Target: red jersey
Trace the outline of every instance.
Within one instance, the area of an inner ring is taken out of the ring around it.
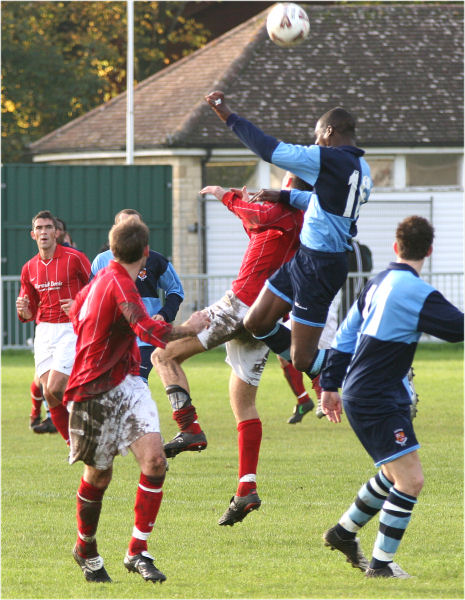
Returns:
[[[90,262],[83,253],[73,248],[57,244],[53,257],[47,260],[43,260],[38,253],[22,267],[20,296],[29,296],[29,304],[32,314],[30,321],[35,319],[37,323],[43,322],[58,323],[69,322],[69,318],[61,308],[60,299],[75,298],[76,294],[88,283],[90,274]],[[18,315],[19,319],[24,322],[25,320]]]
[[[267,278],[285,263],[291,259],[299,247],[299,236],[303,221],[303,212],[288,205],[277,203],[249,203],[243,200],[232,192],[227,192],[223,197],[222,202],[228,209],[239,217],[250,240],[242,261],[239,274],[232,284],[232,290],[242,302],[249,306],[255,301]]]
[[[148,315],[135,283],[131,278],[126,269],[115,261],[110,261],[108,266],[100,271],[90,284],[78,293],[69,315],[77,335],[76,353],[74,365],[68,383],[64,397],[64,402],[85,400],[114,388],[123,381],[127,374],[139,375],[140,356],[135,335],[148,344],[164,348],[166,344],[166,338],[173,326],[163,321],[155,321]]]

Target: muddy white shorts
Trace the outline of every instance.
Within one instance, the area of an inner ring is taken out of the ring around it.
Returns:
[[[128,375],[118,386],[107,392],[82,402],[73,402],[68,404],[68,409],[70,413],[69,430],[70,434],[70,447],[69,464],[81,460],[86,464],[101,470],[105,470],[111,467],[115,456],[119,454],[126,455],[131,445],[146,433],[160,433],[159,419],[157,407],[151,396],[150,389],[139,376]]]
[[[54,323],[42,322],[36,325],[34,343],[34,356],[36,372],[39,377],[51,369],[70,376],[74,362],[77,336],[74,332],[73,327],[71,323]]]
[[[254,386],[258,386],[269,352],[268,347],[261,341],[254,338],[243,326],[243,320],[249,308],[230,289],[219,301],[206,308],[211,319],[211,323],[208,329],[203,330],[197,337],[206,350],[213,348],[225,343],[227,355],[226,361],[232,368],[235,374],[243,381]]]

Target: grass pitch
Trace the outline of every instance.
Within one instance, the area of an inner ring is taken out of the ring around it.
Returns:
[[[423,344],[415,357],[415,385],[421,399],[415,425],[426,482],[395,560],[414,577],[408,580],[367,580],[359,570],[351,568],[342,555],[325,548],[320,535],[334,524],[356,495],[359,488],[376,470],[345,420],[338,426],[308,414],[300,425],[287,425],[295,401],[275,358],[271,355],[259,389],[258,407],[264,425],[258,479],[262,507],[233,528],[216,525],[235,490],[237,474],[236,430],[228,399],[229,368],[224,363],[224,351],[212,351],[188,361],[185,365],[200,420],[210,444],[204,453],[186,453],[170,461],[161,510],[148,546],[168,580],[161,586],[144,582],[138,575],[126,573],[122,561],[133,526],[133,507],[139,472],[132,456],[115,459],[114,478],[105,496],[98,534],[99,549],[113,584],[88,584],[70,555],[76,537],[75,494],[82,472],[82,464],[67,465],[67,448],[59,435],[36,435],[28,430],[29,388],[33,373],[33,360],[30,352],[3,353],[2,387],[2,598],[121,598],[463,598],[463,345]],[[154,372],[149,383],[158,405],[165,440],[177,432],[166,396]],[[377,516],[361,532],[362,547],[369,557],[378,526]]]

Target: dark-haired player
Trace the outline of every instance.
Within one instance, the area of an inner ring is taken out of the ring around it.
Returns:
[[[174,326],[163,321],[150,318],[134,283],[149,254],[149,234],[147,226],[138,219],[130,218],[111,228],[109,239],[114,259],[77,296],[69,312],[77,335],[76,356],[64,399],[70,407],[70,465],[80,459],[86,464],[77,495],[77,512],[78,534],[73,555],[88,581],[101,582],[111,581],[103,565],[103,560],[98,553],[95,537],[104,493],[111,480],[114,456],[132,451],[141,469],[134,510],[135,518],[132,535],[124,561],[127,571],[139,573],[144,579],[154,582],[167,579],[154,565],[153,558],[147,551],[147,541],[153,528],[163,495],[162,489],[166,467],[157,409],[148,387],[139,376],[140,355],[136,343],[136,335],[152,345],[163,347],[170,340],[197,335],[210,321],[205,313],[195,312],[183,325]]]
[[[56,433],[57,430],[52,421],[49,408],[45,400],[44,404],[46,411],[46,416],[44,420],[41,420],[41,411],[43,396],[38,375],[36,372],[30,387],[32,407],[30,417],[30,428],[35,434]],[[76,248],[67,229],[66,224],[61,218],[55,216],[57,235],[56,240],[58,244],[68,248]]]
[[[42,210],[32,220],[31,238],[36,241],[39,252],[23,266],[21,274],[21,287],[19,296],[16,301],[17,314],[20,320],[24,322],[35,320],[37,324],[34,341],[34,356],[36,373],[40,380],[44,397],[48,404],[53,424],[65,440],[69,440],[68,421],[68,413],[62,403],[63,396],[74,361],[76,337],[66,311],[79,290],[83,288],[89,280],[90,264],[86,256],[78,250],[57,244],[58,233],[56,219],[49,210]]]
[[[270,277],[245,318],[244,324],[257,338],[262,340],[275,352],[291,362],[300,371],[305,371],[313,380],[320,371],[325,351],[318,351],[318,343],[332,300],[347,278],[347,250],[351,251],[350,240],[356,233],[356,223],[361,205],[367,201],[372,185],[369,167],[363,157],[364,151],[355,146],[355,122],[353,116],[343,108],[336,107],[321,116],[315,127],[315,143],[309,146],[288,144],[264,133],[249,121],[232,112],[226,104],[223,92],[215,91],[206,96],[206,101],[247,147],[264,160],[290,171],[314,187],[312,192],[295,190],[276,192],[262,190],[255,199],[285,202],[305,211],[304,222],[300,237],[301,245],[293,259]],[[291,331],[277,321],[291,310]]]
[[[344,553],[352,565],[366,571],[366,577],[383,577],[406,578],[410,576],[393,561],[423,485],[423,473],[417,451],[420,447],[413,428],[410,411],[410,395],[405,379],[412,363],[419,338],[423,332],[450,342],[459,342],[464,340],[464,315],[434,288],[419,277],[425,259],[431,255],[434,230],[427,220],[417,215],[403,220],[397,227],[394,249],[398,261],[389,264],[388,268],[369,281],[340,327],[321,373],[322,407],[329,420],[336,423],[341,422],[342,404],[338,391],[344,379],[342,394],[345,413],[357,436],[379,470],[360,490],[356,499],[334,527],[324,533],[325,544]],[[370,564],[363,555],[355,533],[379,512],[380,524]]]

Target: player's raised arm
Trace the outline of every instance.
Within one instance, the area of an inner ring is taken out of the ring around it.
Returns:
[[[212,108],[217,115],[222,121],[226,122],[228,118],[232,113],[230,109],[227,105],[225,101],[224,93],[221,91],[214,91],[205,96],[206,101]]]

